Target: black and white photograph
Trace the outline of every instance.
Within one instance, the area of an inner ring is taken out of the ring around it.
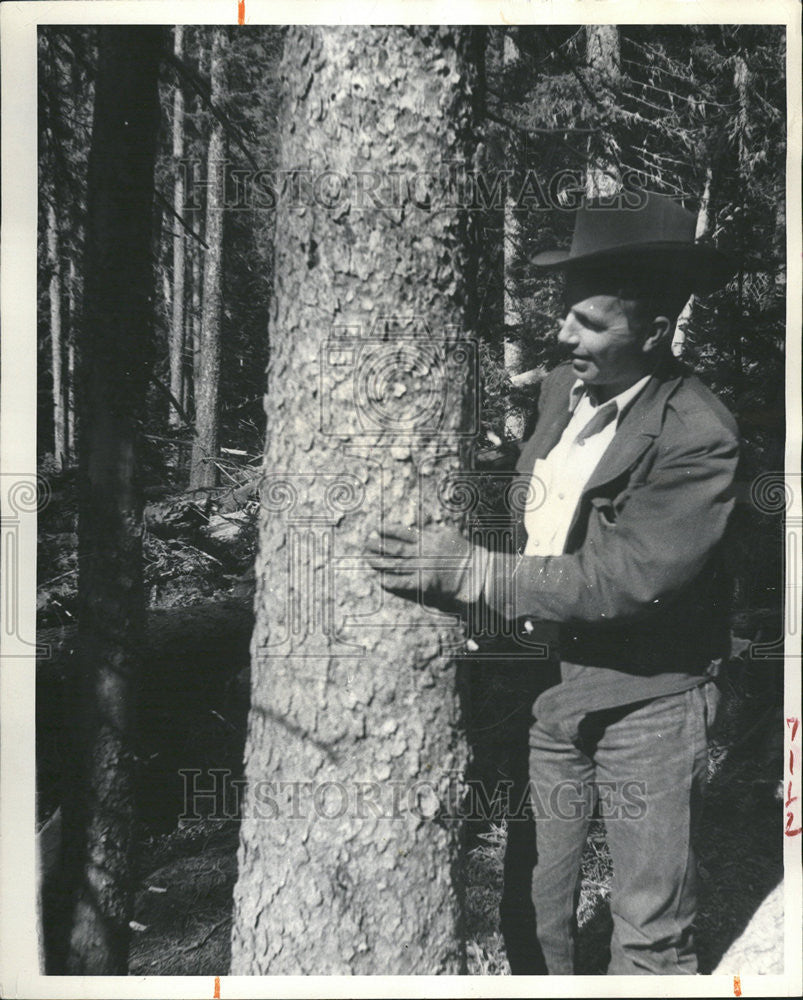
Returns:
[[[60,0],[2,5],[2,606],[0,692],[0,995],[9,997],[508,996],[800,996],[803,735],[800,702],[803,488],[801,484],[801,23],[798,3],[404,3],[130,2]]]

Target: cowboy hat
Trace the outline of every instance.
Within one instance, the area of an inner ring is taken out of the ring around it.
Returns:
[[[607,269],[624,264],[665,276],[667,282],[685,287],[698,294],[706,294],[723,286],[735,273],[737,265],[724,254],[712,246],[695,242],[696,217],[669,197],[655,193],[645,193],[641,205],[634,208],[624,206],[606,207],[597,201],[587,201],[576,212],[572,242],[569,250],[551,250],[538,253],[530,262],[537,268],[548,270]]]

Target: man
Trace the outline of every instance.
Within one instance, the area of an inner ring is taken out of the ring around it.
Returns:
[[[517,468],[525,483],[538,483],[544,502],[524,514],[517,553],[489,552],[446,526],[428,526],[419,533],[390,525],[371,544],[372,562],[389,590],[443,606],[484,601],[502,616],[532,628],[554,622],[561,679],[536,698],[530,735],[530,791],[536,831],[531,888],[536,930],[527,943],[525,914],[508,879],[503,902],[503,926],[513,973],[573,974],[575,917],[581,858],[595,805],[604,819],[613,864],[611,974],[695,973],[697,969],[692,927],[696,907],[695,834],[710,726],[717,702],[712,664],[727,651],[726,589],[719,564],[721,543],[732,505],[738,446],[736,423],[721,403],[671,357],[671,339],[677,315],[691,291],[702,295],[725,283],[733,269],[715,249],[694,243],[695,217],[667,197],[651,194],[638,209],[607,209],[591,204],[578,210],[571,250],[540,254],[534,264],[565,271],[567,314],[558,336],[570,358],[543,381],[535,433],[524,443]],[[521,851],[514,834],[508,851]]]

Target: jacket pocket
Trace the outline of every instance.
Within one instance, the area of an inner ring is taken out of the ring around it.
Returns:
[[[611,528],[615,527],[616,521],[616,511],[613,500],[607,497],[599,496],[595,496],[590,499],[592,510],[597,516],[600,523],[605,527]]]

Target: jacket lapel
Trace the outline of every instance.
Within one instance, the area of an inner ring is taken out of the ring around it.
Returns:
[[[539,416],[534,432],[524,445],[516,467],[517,471],[528,483],[536,460],[546,457],[559,440],[570,419],[569,400],[570,389],[577,379],[568,365],[562,372],[552,389],[548,399],[541,402]]]
[[[624,415],[614,437],[593,472],[583,490],[584,496],[608,482],[615,480],[635,464],[653,438],[660,434],[666,403],[681,379],[677,376],[663,380],[657,375],[650,380]]]
[[[516,467],[515,489],[512,495],[526,498],[536,460],[545,458],[559,440],[571,417],[569,406],[569,392],[576,379],[569,365],[557,376],[548,398],[542,398],[539,403],[539,415],[534,432],[523,446]],[[524,543],[524,510],[518,508],[512,511],[514,547],[518,550]]]
[[[585,486],[567,536],[567,542],[575,529],[584,507],[583,499],[591,492],[619,477],[634,465],[654,438],[660,434],[666,403],[681,381],[682,369],[673,360],[662,371],[656,372],[622,418],[616,433]],[[554,386],[549,398],[545,403],[533,434],[523,447],[516,467],[517,481],[525,489],[529,485],[535,461],[540,458],[545,458],[560,438],[570,419],[569,394],[576,377],[568,366],[564,375]],[[523,513],[519,512],[514,518],[514,538],[517,549],[523,542]]]

